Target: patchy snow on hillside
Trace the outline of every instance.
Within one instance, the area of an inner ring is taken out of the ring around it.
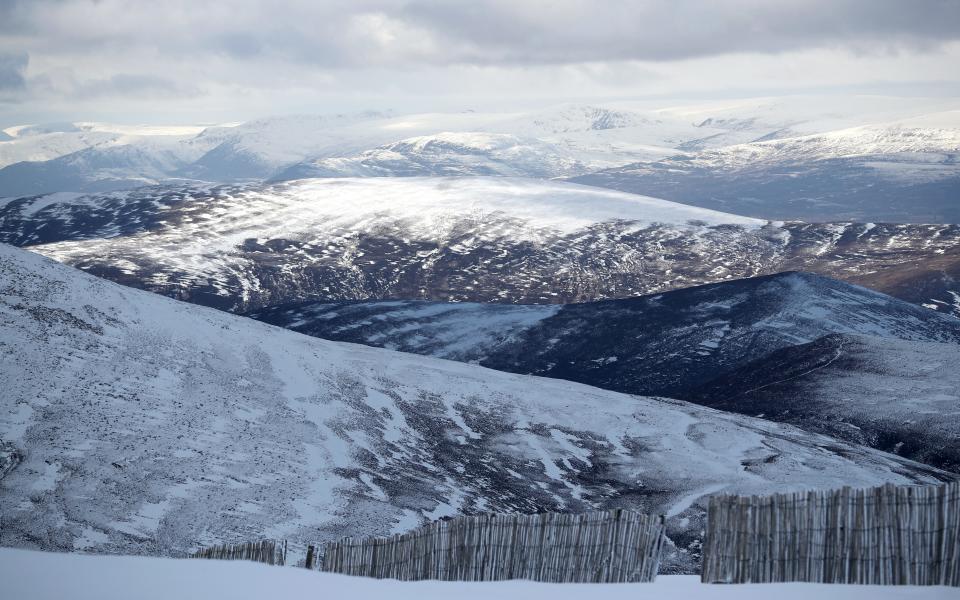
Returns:
[[[780,425],[674,401],[618,394],[564,381],[518,376],[466,364],[318,339],[107,282],[23,250],[0,245],[0,390],[0,439],[22,458],[0,485],[4,544],[45,549],[177,555],[203,545],[268,537],[317,543],[343,536],[384,534],[446,513],[529,512],[619,507],[669,515],[667,532],[674,545],[664,564],[689,573],[696,565],[705,494],[720,485],[724,491],[750,493],[856,485],[933,482],[954,476],[909,461]]]
[[[127,274],[180,288],[201,284],[230,304],[262,304],[261,296],[270,296],[272,305],[300,287],[349,289],[347,298],[377,297],[391,286],[409,285],[417,280],[447,280],[446,289],[468,295],[477,285],[477,278],[487,264],[499,270],[505,261],[515,263],[485,287],[497,286],[497,292],[510,297],[509,287],[535,285],[523,271],[546,261],[524,259],[530,251],[558,252],[589,258],[583,251],[593,237],[605,246],[650,228],[661,230],[667,244],[721,246],[722,240],[764,227],[764,221],[593,187],[520,178],[447,177],[308,179],[269,185],[255,184],[216,189],[210,198],[197,187],[158,191],[163,205],[133,208],[137,225],[148,220],[155,226],[135,226],[131,235],[43,245],[41,252],[70,264],[91,252],[100,257],[112,256],[111,272],[118,266]],[[110,222],[128,207],[121,201],[111,200],[111,211],[94,210],[97,220]],[[249,260],[251,250],[259,256],[271,253],[268,270],[280,269],[276,278]],[[462,263],[453,273],[433,274],[434,266],[450,264],[450,258]],[[610,259],[635,264],[641,257],[624,249]],[[298,282],[279,295],[269,282],[292,279]],[[479,268],[465,268],[460,258],[478,252]],[[22,212],[43,199],[25,199],[17,204]],[[370,277],[365,273],[382,267],[394,272]],[[16,218],[24,227],[35,228],[35,219]],[[366,238],[375,238],[376,249],[361,247]],[[190,203],[170,200],[183,195],[196,197]],[[716,251],[704,264],[724,258]],[[475,279],[453,286],[453,279]],[[139,194],[133,202],[148,201]],[[624,265],[618,272],[637,268]]]
[[[612,221],[630,221],[638,226],[662,224],[691,228],[719,225],[737,225],[754,229],[764,225],[765,221],[676,203],[650,197],[567,183],[522,178],[448,177],[411,177],[407,178],[340,178],[303,180],[268,186],[237,187],[232,205],[215,212],[214,216],[229,220],[231,230],[247,238],[267,238],[341,227],[373,227],[374,223],[392,220],[409,226],[411,235],[432,234],[445,223],[461,219],[505,218],[515,221],[520,229],[528,231],[540,230],[567,233],[595,224]],[[201,232],[189,222],[181,224],[178,235],[188,238]],[[217,236],[223,243],[232,241],[221,234]]]
[[[895,349],[897,340],[944,344],[944,348],[960,348],[960,320],[864,288],[811,274],[790,272],[675,290],[652,296],[557,306],[539,305],[409,302],[304,303],[261,309],[248,314],[257,319],[325,339],[361,343],[444,358],[473,362],[504,371],[560,378],[623,392],[688,399],[692,388],[783,348],[809,343],[831,333],[882,337]],[[930,371],[928,375],[893,372],[887,384],[898,380],[918,392],[925,385],[941,386],[944,374]],[[901,421],[893,405],[884,410],[860,409],[881,420]],[[945,407],[922,395],[915,399],[936,415]],[[722,387],[710,392],[714,400],[725,395]],[[776,412],[769,407],[748,414]],[[820,395],[831,397],[829,383]],[[870,437],[856,442],[874,445]]]
[[[259,320],[325,339],[337,339],[379,347],[465,362],[477,362],[487,357],[492,351],[514,340],[525,331],[561,311],[562,305],[527,305],[484,303],[439,303],[408,301],[383,301],[385,302],[332,304],[318,303],[274,307],[265,311],[257,311],[248,315]]]
[[[409,299],[523,303],[571,303],[610,298],[623,298],[787,270],[810,271],[857,283],[942,312],[960,314],[960,225],[769,222],[593,187],[530,179],[461,177],[382,178],[304,180],[271,184],[180,184],[80,196],[50,195],[0,199],[0,241],[26,247],[110,279],[201,304],[245,312],[268,306],[309,301]]]
[[[689,398],[715,408],[751,415],[763,414],[765,418],[900,455],[951,471],[960,472],[960,378],[956,368],[960,361],[960,344],[834,334],[803,345],[783,349],[748,363],[695,391]]]

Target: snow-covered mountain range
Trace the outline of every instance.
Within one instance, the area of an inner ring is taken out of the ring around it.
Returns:
[[[571,149],[534,138],[522,138],[514,135],[471,132],[462,133],[445,133],[409,138],[365,151],[353,156],[326,158],[296,164],[271,178],[277,181],[317,177],[426,176],[459,176],[463,175],[549,177],[580,174],[600,167],[600,163],[584,162],[585,158]]]
[[[818,221],[842,219],[932,223],[950,223],[960,221],[960,160],[960,109],[925,116],[801,136],[757,141],[628,165],[574,178],[577,182],[652,195],[704,207],[773,219],[785,218]]]
[[[0,197],[26,195],[47,192],[71,192],[117,190],[182,179],[178,172],[201,157],[219,143],[216,129],[207,129],[201,126],[128,126],[99,123],[64,123],[48,126],[30,126],[14,127],[4,130],[9,139],[0,141]]]
[[[348,115],[312,115],[265,118],[240,124],[202,128],[125,128],[100,124],[64,124],[54,127],[18,127],[5,130],[11,139],[0,143],[0,197],[64,191],[78,192],[120,188],[126,180],[130,185],[191,179],[209,182],[231,182],[334,174],[345,175],[473,174],[506,174],[550,177],[575,174],[670,155],[669,148],[705,133],[703,129],[681,120],[644,113],[578,105],[565,105],[524,113],[442,113],[403,115],[370,112]],[[168,156],[149,159],[154,153]],[[141,163],[129,156],[143,156]],[[707,127],[706,133],[720,132]],[[154,167],[164,162],[162,171]]]
[[[696,571],[705,497],[716,492],[746,493],[951,480],[960,472],[960,396],[952,367],[960,358],[960,103],[954,99],[797,97],[664,106],[653,103],[571,104],[519,112],[286,116],[213,126],[126,126],[82,122],[10,127],[0,138],[0,545],[56,550],[180,555],[203,544],[283,537],[298,545],[349,535],[387,534],[456,513],[566,511],[621,507],[668,516],[668,571]]]
[[[649,294],[687,286],[790,270],[811,271],[859,284],[948,313],[960,314],[960,253],[960,225],[820,224],[768,222],[595,187],[526,179],[446,177],[327,179],[227,186],[168,186],[94,195],[58,194],[0,201],[0,241],[25,246],[107,278],[198,303],[241,311],[278,304],[308,301],[407,299],[527,303],[566,303]]]
[[[205,126],[170,126],[144,125],[136,126],[91,122],[75,122],[16,126],[0,131],[0,168],[22,162],[43,162],[89,148],[128,145],[134,146],[145,145],[204,137]],[[186,146],[195,145],[191,141]]]
[[[348,534],[379,534],[407,529],[423,520],[459,512],[565,510],[619,506],[667,514],[674,550],[666,563],[675,569],[693,569],[697,560],[703,496],[719,490],[752,493],[849,485],[931,482],[955,476],[900,458],[783,425],[670,400],[625,395],[563,381],[508,374],[466,364],[317,339],[239,317],[106,282],[24,250],[0,245],[0,353],[3,357],[0,435],[10,465],[0,483],[4,545],[49,549],[176,554],[209,543],[274,537],[312,543]]]
[[[0,198],[47,193],[105,191],[186,180],[214,183],[348,176],[484,176],[573,177],[578,181],[761,218],[822,221],[843,220],[943,223],[956,222],[955,201],[960,173],[957,158],[960,135],[960,101],[947,99],[860,97],[763,98],[700,105],[682,104],[665,107],[635,102],[598,106],[570,104],[520,112],[468,112],[401,115],[373,112],[344,115],[283,116],[209,127],[124,127],[93,122],[8,128],[0,145]]]

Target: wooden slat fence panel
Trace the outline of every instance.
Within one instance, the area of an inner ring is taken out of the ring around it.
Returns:
[[[709,583],[787,582],[845,583],[891,585],[939,585],[960,586],[960,481],[940,486],[897,486],[890,484],[876,488],[802,492],[767,496],[716,495],[709,499],[702,563],[702,582]]]
[[[494,514],[466,517],[434,522],[409,532],[386,538],[347,538],[325,545],[321,570],[352,575],[405,580],[489,581],[515,579],[555,582],[646,582],[655,580],[665,539],[664,519],[624,510],[578,514],[547,513],[534,515]]]
[[[230,545],[224,544],[203,548],[191,554],[190,558],[232,560],[247,560],[274,565],[284,565],[286,561],[286,555],[287,545],[286,541],[265,540],[258,542],[252,542]]]

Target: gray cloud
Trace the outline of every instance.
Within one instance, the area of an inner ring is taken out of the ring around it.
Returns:
[[[660,0],[641,2],[627,0],[550,2],[545,0],[521,2],[497,0],[459,4],[440,0],[418,0],[404,7],[400,14],[430,31],[441,32],[446,40],[468,43],[456,59],[481,62],[541,62],[546,63],[615,60],[675,60],[742,52],[776,53],[804,48],[846,46],[865,52],[872,48],[883,51],[896,44],[919,49],[960,38],[960,2],[949,0],[915,0],[909,3],[897,0],[732,0],[717,2],[694,0]]]
[[[911,81],[959,81],[946,66],[960,53],[960,0],[489,0],[250,0],[141,2],[137,0],[0,0],[0,65],[0,89],[6,89],[5,101],[70,110],[74,101],[99,101],[98,109],[109,109],[108,97],[124,106],[157,98],[210,99],[206,107],[247,105],[251,110],[282,109],[296,93],[299,108],[310,105],[313,96],[339,97],[337,111],[353,106],[356,97],[374,98],[373,108],[393,107],[407,99],[543,96],[561,99],[574,94],[617,96],[708,89],[755,88],[759,82],[785,88]]]
[[[849,47],[862,52],[885,51],[894,46],[922,49],[960,38],[960,2],[949,0],[733,0],[706,2],[699,0],[477,0],[458,2],[447,0],[368,0],[282,3],[247,1],[216,3],[179,2],[135,3],[112,0],[35,0],[28,2],[0,0],[0,11],[7,31],[16,31],[62,52],[122,47],[147,47],[178,55],[214,50],[239,60],[269,55],[334,67],[419,62],[426,64],[547,64],[618,60],[666,61],[744,52],[773,53],[820,46]]]
[[[211,46],[215,49],[219,50],[233,58],[238,59],[248,59],[259,55],[263,52],[264,41],[258,38],[255,34],[248,32],[226,32],[215,36],[212,42]]]
[[[72,91],[72,95],[80,99],[87,99],[109,97],[128,97],[158,99],[180,98],[197,96],[201,92],[195,87],[158,76],[123,73],[113,75],[108,78],[91,80],[85,82]]]
[[[25,72],[29,59],[28,55],[24,53],[18,54],[4,54],[0,53],[0,94],[7,94],[24,90],[26,86]]]
[[[23,32],[29,26],[32,21],[30,17],[30,8],[29,4],[21,0],[0,0],[0,32]]]

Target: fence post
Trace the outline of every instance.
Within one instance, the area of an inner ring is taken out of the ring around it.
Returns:
[[[307,549],[307,553],[306,557],[305,566],[306,569],[312,569],[314,561],[315,548],[313,545],[309,545]]]

